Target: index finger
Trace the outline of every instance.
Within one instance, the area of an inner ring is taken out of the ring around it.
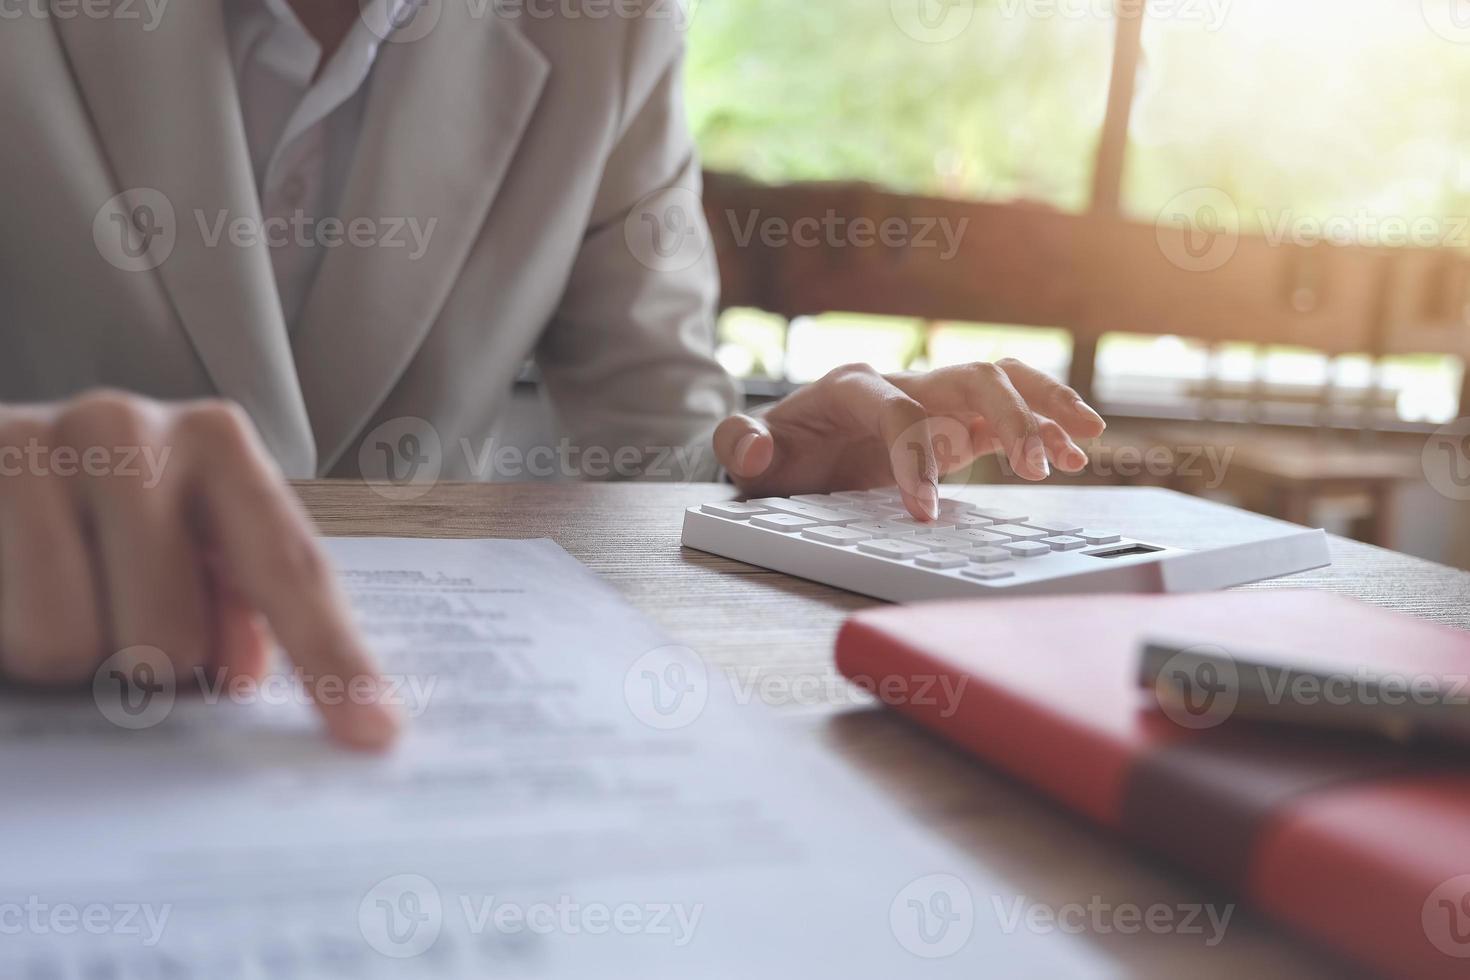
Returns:
[[[889,450],[890,467],[906,509],[918,520],[933,521],[938,518],[938,481],[940,469],[934,450],[929,416],[919,402],[873,370],[866,369],[849,374],[842,382],[848,394],[843,400],[844,408],[858,424],[880,438]]]
[[[194,457],[197,470],[189,475],[211,541],[241,596],[264,615],[291,660],[318,683],[330,678],[352,696],[324,700],[307,684],[333,738],[354,748],[383,749],[393,742],[402,726],[399,713],[382,699],[382,677],[351,616],[345,595],[315,537],[310,521],[257,440],[249,423],[237,409],[211,407],[188,415],[186,424],[210,448]]]

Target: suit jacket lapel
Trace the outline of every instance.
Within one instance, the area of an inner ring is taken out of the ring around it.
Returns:
[[[150,32],[126,18],[53,17],[119,190],[156,189],[170,203],[177,237],[172,251],[156,270],[203,364],[221,394],[239,401],[252,415],[266,443],[289,475],[310,475],[315,469],[315,455],[266,244],[233,245],[227,236],[211,241],[221,214],[229,221],[244,217],[259,227],[260,212],[226,37],[221,0],[192,0],[173,4]]]
[[[478,235],[544,85],[549,64],[540,51],[503,17],[472,17],[471,4],[443,3],[441,20],[427,36],[409,43],[385,43],[375,66],[364,125],[339,212],[343,222],[370,218],[380,238],[377,246],[335,248],[325,257],[294,334],[295,358],[323,472],[333,466],[400,377],[436,319]],[[428,247],[416,255],[415,239],[399,222],[415,222]],[[397,246],[384,241],[398,225]]]

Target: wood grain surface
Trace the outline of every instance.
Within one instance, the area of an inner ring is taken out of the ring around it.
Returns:
[[[1019,785],[885,712],[856,704],[832,671],[832,639],[845,616],[876,601],[681,547],[679,538],[684,508],[734,495],[732,487],[714,484],[440,484],[416,500],[394,501],[398,488],[375,488],[355,482],[313,481],[296,487],[324,535],[551,538],[612,584],[677,640],[747,685],[759,685],[763,702],[778,709],[764,715],[880,786],[926,830],[947,839],[1031,901],[1054,908],[1070,903],[1141,907],[1231,901],[1135,852]],[[1086,931],[1081,938],[1128,975],[1156,977],[1351,977],[1342,962],[1291,938],[1243,909],[1237,909],[1221,944],[1207,948],[1199,935]],[[974,487],[963,496],[1073,518],[1140,538],[1194,548],[1225,541],[1254,516],[1168,491],[1112,488]],[[1333,538],[1331,567],[1249,587],[1323,589],[1445,624],[1470,630],[1470,574],[1352,541]],[[977,916],[996,913],[977,899]]]

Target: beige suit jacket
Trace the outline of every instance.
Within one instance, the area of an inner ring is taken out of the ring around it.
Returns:
[[[681,102],[682,33],[673,0],[650,0],[642,16],[626,16],[629,4],[585,5],[604,16],[532,16],[565,5],[498,5],[490,0],[432,0],[433,27],[412,23],[380,49],[340,216],[368,245],[342,244],[328,251],[298,323],[287,331],[264,237],[249,232],[262,221],[227,48],[221,0],[174,0],[154,24],[116,17],[22,15],[0,24],[0,402],[56,400],[101,385],[169,399],[222,395],[243,405],[287,474],[383,477],[395,454],[379,451],[401,432],[426,428],[438,442],[441,477],[469,478],[521,366],[534,357],[570,445],[652,463],[659,449],[698,453],[698,477],[714,475],[708,433],[734,405],[734,387],[712,356],[717,274],[695,197],[699,173]],[[404,223],[431,230],[421,255]]]

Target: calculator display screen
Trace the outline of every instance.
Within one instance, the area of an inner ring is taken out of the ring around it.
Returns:
[[[1151,554],[1164,549],[1141,544],[1134,544],[1127,546],[1103,551],[1087,552],[1090,556],[1098,558],[1112,559],[1130,556]]]

